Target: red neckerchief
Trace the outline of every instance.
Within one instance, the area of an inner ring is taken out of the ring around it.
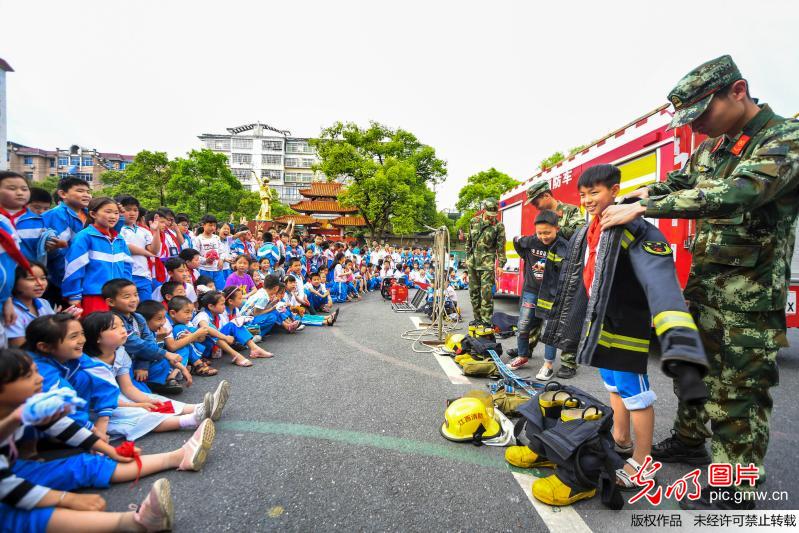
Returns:
[[[138,469],[136,478],[132,484],[133,487],[138,483],[143,465],[139,453],[136,452],[134,442],[130,441],[125,441],[114,449],[121,457],[132,457],[137,465]]]
[[[228,308],[228,315],[230,320],[232,321],[236,316],[236,308],[234,307],[232,308]]]
[[[220,316],[213,313],[211,313],[213,322],[216,329],[219,330],[220,318],[218,317]]]
[[[98,231],[105,236],[109,238],[109,240],[113,240],[115,239],[117,235],[116,231],[112,228],[104,229],[93,223],[93,227]]]
[[[190,270],[190,274],[193,286],[196,282],[196,276],[193,268],[191,269]]]
[[[594,278],[596,261],[596,252],[602,231],[599,216],[595,216],[590,225],[587,232],[587,249],[588,253],[583,272],[583,279],[586,291],[590,293],[590,288]]]
[[[6,217],[9,221],[12,227],[16,228],[17,219],[22,215],[26,213],[28,209],[24,208],[22,209],[15,214],[11,214],[5,209],[0,207],[0,214]]]

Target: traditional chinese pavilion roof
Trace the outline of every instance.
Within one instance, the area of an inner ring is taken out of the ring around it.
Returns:
[[[304,200],[290,206],[293,210],[304,213],[352,213],[357,212],[357,208],[353,207],[345,207],[341,205],[336,201],[320,200]]]
[[[298,225],[308,225],[317,224],[321,222],[312,216],[304,215],[283,215],[285,216],[278,217],[273,221],[286,224],[292,221]]]
[[[337,226],[365,226],[366,224],[365,219],[360,216],[342,216],[337,218],[330,221],[332,225]]]
[[[297,191],[302,195],[308,198],[337,198],[343,188],[343,184],[335,182],[312,182],[308,188]]]

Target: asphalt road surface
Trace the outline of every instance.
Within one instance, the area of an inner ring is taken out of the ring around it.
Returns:
[[[376,292],[359,302],[344,304],[336,326],[268,336],[262,344],[278,355],[270,360],[257,360],[253,368],[238,368],[225,362],[215,364],[222,371],[214,378],[195,377],[195,385],[179,397],[184,401],[197,401],[223,378],[232,382],[231,396],[207,464],[202,472],[164,472],[172,483],[176,512],[176,531],[317,531],[321,530],[398,531],[608,531],[629,529],[634,510],[652,511],[649,504],[640,502],[617,513],[604,509],[596,498],[560,510],[531,502],[530,475],[547,476],[551,471],[513,471],[503,460],[504,449],[448,442],[439,435],[446,399],[458,397],[471,388],[484,388],[487,380],[471,379],[471,384],[454,383],[436,357],[411,350],[411,343],[399,336],[413,326],[409,313],[395,313]],[[772,501],[759,508],[796,509],[798,469],[796,447],[799,437],[797,389],[799,335],[794,330],[788,335],[794,346],[780,353],[781,386],[774,391],[775,404],[770,444],[766,466],[769,477],[764,490],[787,492],[788,501]],[[669,382],[658,369],[657,358],[650,358],[650,384],[657,394],[655,441],[668,436],[676,401]],[[103,491],[111,510],[123,510],[142,498],[155,476]],[[137,443],[149,454],[179,447],[189,435],[185,432],[151,434]],[[607,396],[595,369],[581,368],[572,383],[603,399]],[[688,466],[666,465],[658,477],[667,483],[689,471]],[[522,375],[535,375],[544,355],[541,346]],[[472,318],[467,292],[458,292],[466,323]],[[516,299],[497,300],[497,309],[516,313]],[[664,501],[660,509],[677,510],[676,501]],[[515,337],[504,341],[506,348],[515,346]]]

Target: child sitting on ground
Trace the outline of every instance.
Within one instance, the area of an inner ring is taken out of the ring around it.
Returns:
[[[296,320],[298,315],[301,324],[314,326],[331,325],[336,321],[339,312],[338,308],[332,315],[326,316],[311,314],[305,312],[305,308],[297,301],[295,296],[296,292],[296,279],[291,275],[287,275],[285,285],[285,293],[283,300],[287,305],[289,310],[294,316]]]
[[[168,318],[172,325],[172,330],[165,340],[165,345],[169,350],[181,355],[183,365],[192,369],[194,375],[205,377],[213,376],[218,374],[218,370],[211,367],[202,357],[205,348],[203,344],[209,332],[209,328],[203,327],[197,328],[189,325],[194,315],[195,307],[185,296],[174,296],[168,304]]]
[[[268,358],[274,355],[264,350],[255,344],[253,337],[246,328],[228,320],[225,314],[225,299],[223,293],[219,291],[210,291],[202,296],[200,300],[200,310],[191,321],[192,325],[196,327],[209,327],[208,337],[204,343],[205,349],[203,356],[207,357],[211,356],[213,348],[217,347],[232,357],[232,364],[244,367],[252,367],[252,362],[232,347],[236,344],[250,348],[250,359]]]
[[[160,286],[161,300],[165,308],[168,308],[168,304],[174,296],[179,296],[186,297],[186,290],[183,283],[168,281]]]
[[[93,377],[92,386],[93,397],[100,397],[101,401],[91,406],[94,411],[102,412],[104,405],[113,408],[107,427],[109,437],[122,437],[130,441],[135,441],[152,431],[157,432],[174,431],[180,429],[196,429],[205,418],[218,421],[229,395],[229,383],[223,380],[214,394],[206,393],[202,404],[185,404],[156,395],[143,393],[132,384],[130,377],[131,360],[122,347],[127,337],[123,323],[119,317],[110,312],[99,312],[90,314],[83,322],[86,343],[81,361],[81,369]]]
[[[107,488],[112,483],[128,482],[168,469],[200,471],[203,467],[215,435],[213,422],[205,420],[189,440],[179,449],[166,453],[138,456],[138,462],[131,456],[123,456],[114,448],[69,418],[70,404],[62,402],[40,413],[33,407],[43,407],[40,396],[44,381],[32,359],[21,349],[0,350],[0,530],[41,532],[82,531],[159,531],[172,528],[172,507],[169,482],[165,479],[158,479],[137,511],[124,513],[105,513],[105,500],[97,495],[71,492],[88,488]],[[45,462],[20,458],[16,450],[30,444],[40,434],[80,449],[84,452],[61,459]],[[31,339],[39,348],[49,351],[56,345],[64,343],[67,334],[63,327],[48,324]],[[69,350],[78,353],[82,347],[82,335]]]
[[[190,277],[184,260],[179,257],[171,257],[163,263],[167,273],[168,281],[173,281],[182,285],[185,291],[185,295],[191,302],[197,302],[197,294],[194,286],[190,281]],[[163,302],[163,298],[160,287],[153,292],[152,299]]]
[[[132,369],[136,384],[145,393],[155,392],[168,395],[181,393],[183,389],[175,379],[167,379],[172,365],[180,370],[189,385],[192,381],[189,372],[182,364],[181,356],[158,346],[154,334],[148,327],[145,319],[135,311],[138,306],[138,295],[135,284],[130,280],[116,279],[108,282],[102,287],[103,295],[110,309],[123,320],[128,336],[124,346],[133,361]]]
[[[231,287],[231,286],[243,289],[245,297],[248,297],[255,293],[257,289],[252,277],[248,272],[251,262],[248,256],[242,255],[237,257],[234,263],[234,272],[228,276],[224,288]]]
[[[322,272],[317,272],[310,275],[311,281],[305,287],[305,293],[310,306],[311,312],[315,314],[320,311],[325,312],[329,312],[332,308],[333,303],[330,293],[321,281]]]
[[[47,286],[47,273],[44,265],[35,261],[30,261],[30,273],[22,267],[18,266],[15,271],[14,287],[12,293],[12,299],[16,312],[16,319],[7,329],[8,344],[12,347],[21,347],[25,341],[25,329],[30,322],[39,316],[54,314],[54,310],[48,301],[42,298]],[[65,310],[78,317],[81,311],[78,307]]]

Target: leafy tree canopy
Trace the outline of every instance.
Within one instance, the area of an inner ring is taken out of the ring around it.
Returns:
[[[437,183],[446,175],[446,163],[436,157],[434,148],[421,143],[412,133],[401,129],[394,129],[372,121],[368,128],[361,128],[356,124],[338,122],[322,131],[319,139],[312,140],[321,161],[314,168],[325,173],[329,179],[344,179],[348,184],[340,199],[343,204],[357,207],[361,216],[365,219],[371,238],[382,238],[389,228],[396,234],[407,234],[424,230],[425,226],[436,220],[435,196],[428,185]]]

